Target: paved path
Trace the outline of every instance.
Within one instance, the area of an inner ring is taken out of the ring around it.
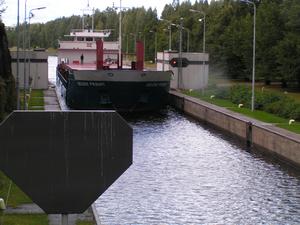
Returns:
[[[49,90],[44,90],[44,108],[46,111],[49,110],[61,110],[56,93],[55,88],[54,86],[51,86],[47,89]]]
[[[44,214],[44,212],[40,207],[33,203],[31,204],[24,204],[20,205],[15,208],[9,207],[5,210],[5,214]],[[91,207],[89,209],[82,214],[70,214],[68,217],[68,225],[76,225],[76,221],[81,220],[90,221],[94,221],[94,218],[93,213]],[[49,221],[49,225],[61,225],[62,219],[61,215],[59,214],[49,214],[48,217]]]
[[[45,212],[39,207],[35,204],[31,203],[33,204],[22,204],[17,206],[16,208],[8,207],[5,211],[6,214],[41,214]]]

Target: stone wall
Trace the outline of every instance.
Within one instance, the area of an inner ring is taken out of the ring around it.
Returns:
[[[8,47],[8,42],[5,30],[5,28],[4,24],[0,22],[0,121],[3,119],[6,114],[10,112],[16,108],[16,100],[15,81],[11,71],[11,58],[10,53]]]
[[[177,92],[171,91],[170,94],[170,99],[169,103],[173,106],[187,114],[195,118],[208,123],[229,133],[245,140],[248,145],[257,147],[274,155],[299,167],[300,167],[300,135],[288,131],[266,123],[250,118],[244,116],[228,110],[224,108],[213,105],[195,98],[184,95]]]

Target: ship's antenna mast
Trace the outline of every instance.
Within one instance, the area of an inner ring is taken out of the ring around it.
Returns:
[[[118,59],[119,63],[119,68],[123,67],[122,66],[121,57],[122,57],[121,53],[122,49],[122,32],[121,34],[122,30],[122,11],[121,0],[120,1],[120,6],[119,21],[119,61]]]
[[[120,0],[120,4],[119,9],[120,10],[119,15],[119,66],[121,69],[122,64],[121,66],[122,63],[121,62],[122,52],[121,54],[122,48],[122,9],[125,9],[129,7],[122,7],[122,0]],[[115,7],[114,5],[114,1],[113,4],[113,8],[117,9],[119,7]]]
[[[92,10],[90,7],[89,0],[87,2],[87,8],[83,9],[82,8],[83,13],[82,24],[82,30],[86,29],[85,28],[85,15],[86,17],[85,11],[87,11],[88,15],[92,12],[92,33],[94,30],[94,10],[95,12],[94,7]]]

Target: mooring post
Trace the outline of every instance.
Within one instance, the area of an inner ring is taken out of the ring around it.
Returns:
[[[62,214],[62,225],[68,225],[68,214]]]
[[[246,123],[246,137],[247,147],[252,147],[252,124],[250,121]]]

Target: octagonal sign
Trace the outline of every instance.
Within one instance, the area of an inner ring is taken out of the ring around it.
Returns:
[[[15,111],[0,126],[0,169],[9,177],[37,204],[48,214],[61,214],[82,213],[132,164],[132,128],[115,111],[69,111],[65,112],[33,111],[29,112]]]

